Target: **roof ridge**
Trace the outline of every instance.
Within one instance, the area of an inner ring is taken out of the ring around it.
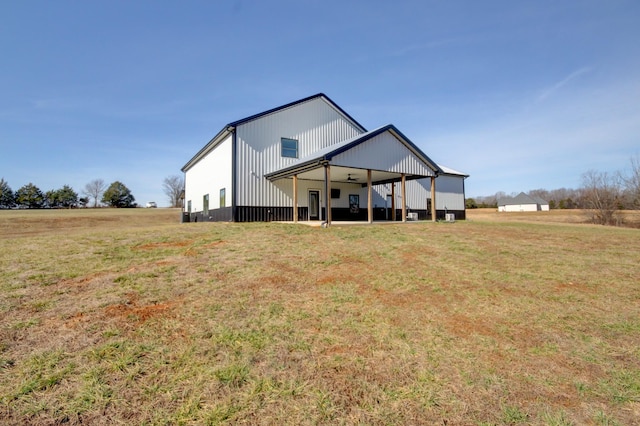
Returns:
[[[257,119],[295,106],[317,98],[324,98],[327,102],[350,120],[364,132],[367,132],[366,128],[362,125],[325,94],[321,92],[314,95],[310,96],[264,111],[232,122],[226,125],[225,127],[234,127]]]

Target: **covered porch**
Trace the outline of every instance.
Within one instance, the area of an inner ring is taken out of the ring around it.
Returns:
[[[435,221],[436,216],[435,205],[435,180],[440,168],[391,124],[332,146],[297,161],[288,166],[264,175],[268,179],[274,181],[285,179],[291,180],[291,196],[293,212],[293,223],[302,219],[317,221],[329,227],[332,223],[332,200],[335,191],[339,192],[346,185],[365,189],[366,207],[366,217],[359,212],[356,221],[371,224],[376,218],[374,200],[374,186],[387,185],[390,190],[385,196],[385,203],[388,198],[391,205],[385,205],[385,220],[406,222],[409,218],[406,190],[406,182],[413,179],[430,178],[430,212],[431,220]],[[358,195],[349,195],[349,210],[360,209],[361,203]],[[307,215],[300,215],[300,200],[308,196]],[[309,181],[322,188],[316,191],[300,190],[302,182],[307,189]],[[396,205],[398,197],[401,205]]]

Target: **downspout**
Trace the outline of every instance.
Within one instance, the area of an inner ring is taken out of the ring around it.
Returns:
[[[237,185],[237,151],[236,128],[229,128],[232,133],[232,191],[231,201],[232,217],[231,222],[238,222],[237,207],[237,192],[238,194]]]
[[[465,184],[465,180],[464,176],[462,180],[463,200],[463,210],[464,218],[462,219],[466,220],[466,195]]]

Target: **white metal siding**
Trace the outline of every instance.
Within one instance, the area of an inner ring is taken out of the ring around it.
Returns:
[[[332,160],[332,165],[378,170],[417,175],[429,176],[433,175],[433,171],[416,157],[407,147],[387,131],[349,150],[334,157]]]
[[[459,176],[455,176],[441,175],[436,178],[436,210],[465,210],[464,187],[464,178]]]
[[[219,197],[220,189],[226,188],[226,207],[231,206],[232,183],[232,137],[231,135],[210,152],[185,173],[185,211],[187,208],[187,202],[191,200],[192,206],[192,212],[199,212],[203,210],[203,196],[209,193],[209,209],[215,209],[220,207]]]
[[[331,198],[331,204],[332,208],[349,208],[349,194],[359,194],[360,208],[367,208],[367,188],[359,184],[352,184],[340,182],[331,182],[331,189],[340,189],[340,198]],[[315,190],[320,192],[320,206],[325,208],[324,185],[324,181],[302,180],[298,180],[298,207],[308,207],[308,191]],[[289,196],[292,192],[292,179],[282,179],[274,182],[274,185]],[[287,207],[292,207],[293,201],[292,196],[288,201]],[[374,198],[374,202],[378,203],[378,206],[382,205],[379,200]]]
[[[264,174],[292,164],[297,159],[281,157],[280,140],[284,137],[298,140],[298,157],[303,158],[325,147],[357,135],[362,132],[339,112],[321,98],[314,99],[240,125],[236,128],[237,158],[237,205],[248,206],[270,206],[279,207],[292,206],[291,190],[264,178]]]
[[[426,210],[427,206],[427,198],[431,198],[430,187],[430,178],[417,180],[410,180],[406,182],[407,209],[417,209]],[[374,186],[374,204],[381,206],[385,205],[387,198],[392,193],[391,188],[392,184]],[[402,187],[400,181],[395,184],[395,205],[399,210],[402,206]]]
[[[519,204],[517,205],[505,205],[503,209],[498,211],[511,212],[525,212],[538,211],[538,205],[536,204]]]
[[[436,210],[464,210],[465,208],[463,177],[441,175],[436,178]],[[407,207],[411,209],[427,210],[427,199],[431,198],[431,178],[423,178],[425,179],[410,180],[406,182]],[[384,201],[387,196],[391,194],[391,184],[374,186],[374,190],[376,194],[373,202],[379,205],[384,205]],[[397,182],[395,188],[396,204],[397,208],[401,208],[402,203],[401,183]]]

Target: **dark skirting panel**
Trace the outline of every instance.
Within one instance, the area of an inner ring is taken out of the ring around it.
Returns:
[[[293,208],[289,207],[257,207],[237,206],[237,222],[253,222],[258,221],[262,222],[277,221],[293,221]]]
[[[209,210],[208,214],[205,216],[203,212],[191,213],[189,217],[189,222],[201,222],[220,221],[224,221],[228,222],[233,220],[232,209],[231,207],[223,207],[225,208],[213,209]]]
[[[293,207],[262,207],[238,206],[236,212],[236,222],[250,222],[289,221],[293,221]],[[206,218],[202,212],[188,214],[183,218],[183,222],[222,221],[234,221],[231,207],[210,210]],[[360,209],[355,212],[348,208],[332,208],[332,221],[368,221],[367,209]],[[391,220],[392,214],[391,209],[381,208],[373,208],[373,217],[374,221],[380,221]],[[455,213],[455,220],[466,220],[465,210],[436,210],[436,220],[445,220],[445,213]],[[425,210],[409,209],[407,213],[418,213],[418,220],[431,220],[431,214]],[[298,220],[303,221],[308,220],[308,207],[298,207]],[[402,209],[396,209],[396,221],[402,221]],[[323,222],[325,217],[325,212],[323,207],[322,212]]]

